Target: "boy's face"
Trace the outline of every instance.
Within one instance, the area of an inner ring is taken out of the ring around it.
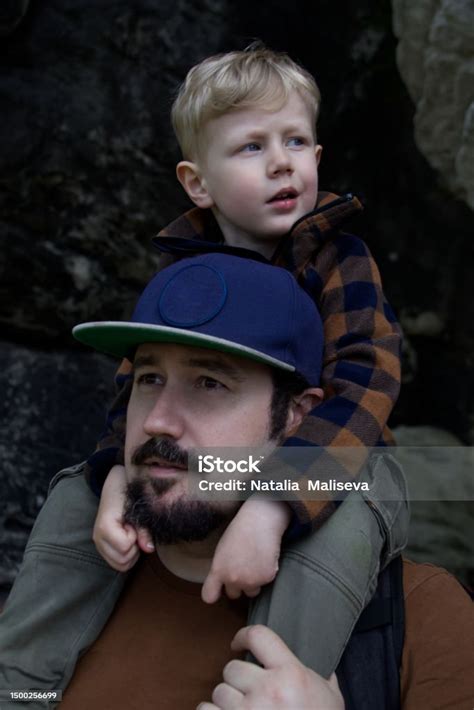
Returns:
[[[238,109],[209,121],[204,128],[202,156],[195,163],[183,162],[178,165],[178,177],[193,201],[199,206],[212,209],[227,242],[233,245],[257,249],[270,257],[280,238],[287,233],[298,219],[314,209],[318,190],[318,169],[321,147],[315,143],[312,116],[308,106],[298,93],[294,92],[282,109],[271,111],[261,108]]]

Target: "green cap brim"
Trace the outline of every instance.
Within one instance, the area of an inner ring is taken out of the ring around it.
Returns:
[[[135,350],[139,345],[147,343],[170,343],[194,346],[228,353],[249,359],[292,372],[296,369],[291,365],[258,351],[239,344],[216,337],[177,328],[140,323],[127,323],[111,321],[81,323],[74,327],[72,333],[77,340],[101,352],[121,358],[131,359]]]

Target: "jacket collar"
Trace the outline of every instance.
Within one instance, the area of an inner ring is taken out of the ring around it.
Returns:
[[[289,234],[284,237],[277,248],[272,259],[273,264],[287,268],[297,277],[302,273],[326,241],[332,238],[349,219],[362,211],[363,207],[358,198],[349,193],[342,196],[338,196],[329,192],[319,192],[315,210],[298,220]]]
[[[319,234],[322,239],[330,232],[338,228],[351,217],[360,212],[363,208],[358,198],[349,193],[342,196],[329,192],[319,192],[315,210],[301,218],[294,226],[290,235],[296,238],[307,230]],[[217,242],[223,242],[223,237],[211,210],[195,207],[180,216],[159,232],[157,236],[188,238]]]

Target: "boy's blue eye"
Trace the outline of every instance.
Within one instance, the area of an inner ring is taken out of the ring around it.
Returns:
[[[299,137],[293,137],[288,140],[288,144],[290,145],[299,146],[304,145],[305,142],[303,138]]]
[[[260,145],[255,143],[250,143],[243,146],[242,151],[253,152],[260,150]]]

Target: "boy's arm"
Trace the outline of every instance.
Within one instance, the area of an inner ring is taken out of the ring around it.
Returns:
[[[126,482],[125,470],[123,466],[117,465],[111,469],[103,486],[97,515],[93,532],[93,540],[99,553],[112,568],[121,572],[128,571],[138,560],[140,552],[138,541],[138,531],[123,522]]]
[[[296,242],[287,244],[286,252],[278,254],[278,262],[282,267],[286,261],[302,285],[314,299],[324,323],[325,344],[322,379],[326,399],[306,417],[296,434],[284,442],[285,446],[349,447],[370,447],[391,443],[387,420],[398,396],[400,384],[400,354],[401,331],[383,294],[379,271],[367,247],[362,240],[347,234],[325,235],[321,220],[309,218],[298,226],[293,238]],[[318,528],[337,508],[335,501],[307,501],[294,499],[290,504],[303,531]],[[331,458],[331,472],[337,467],[342,480],[356,477],[366,459],[363,454],[354,465],[347,462],[343,465]],[[321,461],[331,453],[325,448]],[[299,238],[302,243],[296,248]]]
[[[212,603],[218,600],[223,586],[228,597],[232,599],[238,598],[242,592],[252,598],[261,591],[261,587],[274,579],[278,570],[282,537],[290,521],[290,508],[284,503],[251,496],[241,507],[224,532],[220,539],[213,557],[211,568],[205,581],[201,592],[202,598],[206,603]]]
[[[400,330],[383,295],[379,272],[367,247],[360,239],[342,234],[325,245],[301,275],[317,303],[325,327],[325,347],[322,380],[326,399],[306,416],[296,434],[284,442],[284,446],[302,446],[331,447],[320,455],[320,466],[326,465],[344,480],[356,477],[366,460],[366,448],[382,443],[387,432],[386,423],[399,391],[400,379]],[[252,511],[252,506],[264,505],[259,499],[250,498],[244,505],[223,537],[214,557],[212,568],[203,589],[203,598],[210,603],[218,598],[221,585],[225,585],[228,596],[235,596],[234,589],[242,589],[249,597],[253,588],[271,582],[276,570],[271,565],[279,551],[281,538],[287,522],[271,536],[262,526],[272,519],[274,502],[266,501],[267,510]],[[334,500],[300,500],[296,497],[288,503],[296,517],[289,530],[290,536],[299,535],[321,526],[338,507]],[[358,447],[362,455],[355,457],[353,450],[344,465],[331,455],[332,447]],[[251,544],[262,545],[247,555]],[[247,515],[253,523],[243,522]],[[222,581],[230,578],[230,584]]]

